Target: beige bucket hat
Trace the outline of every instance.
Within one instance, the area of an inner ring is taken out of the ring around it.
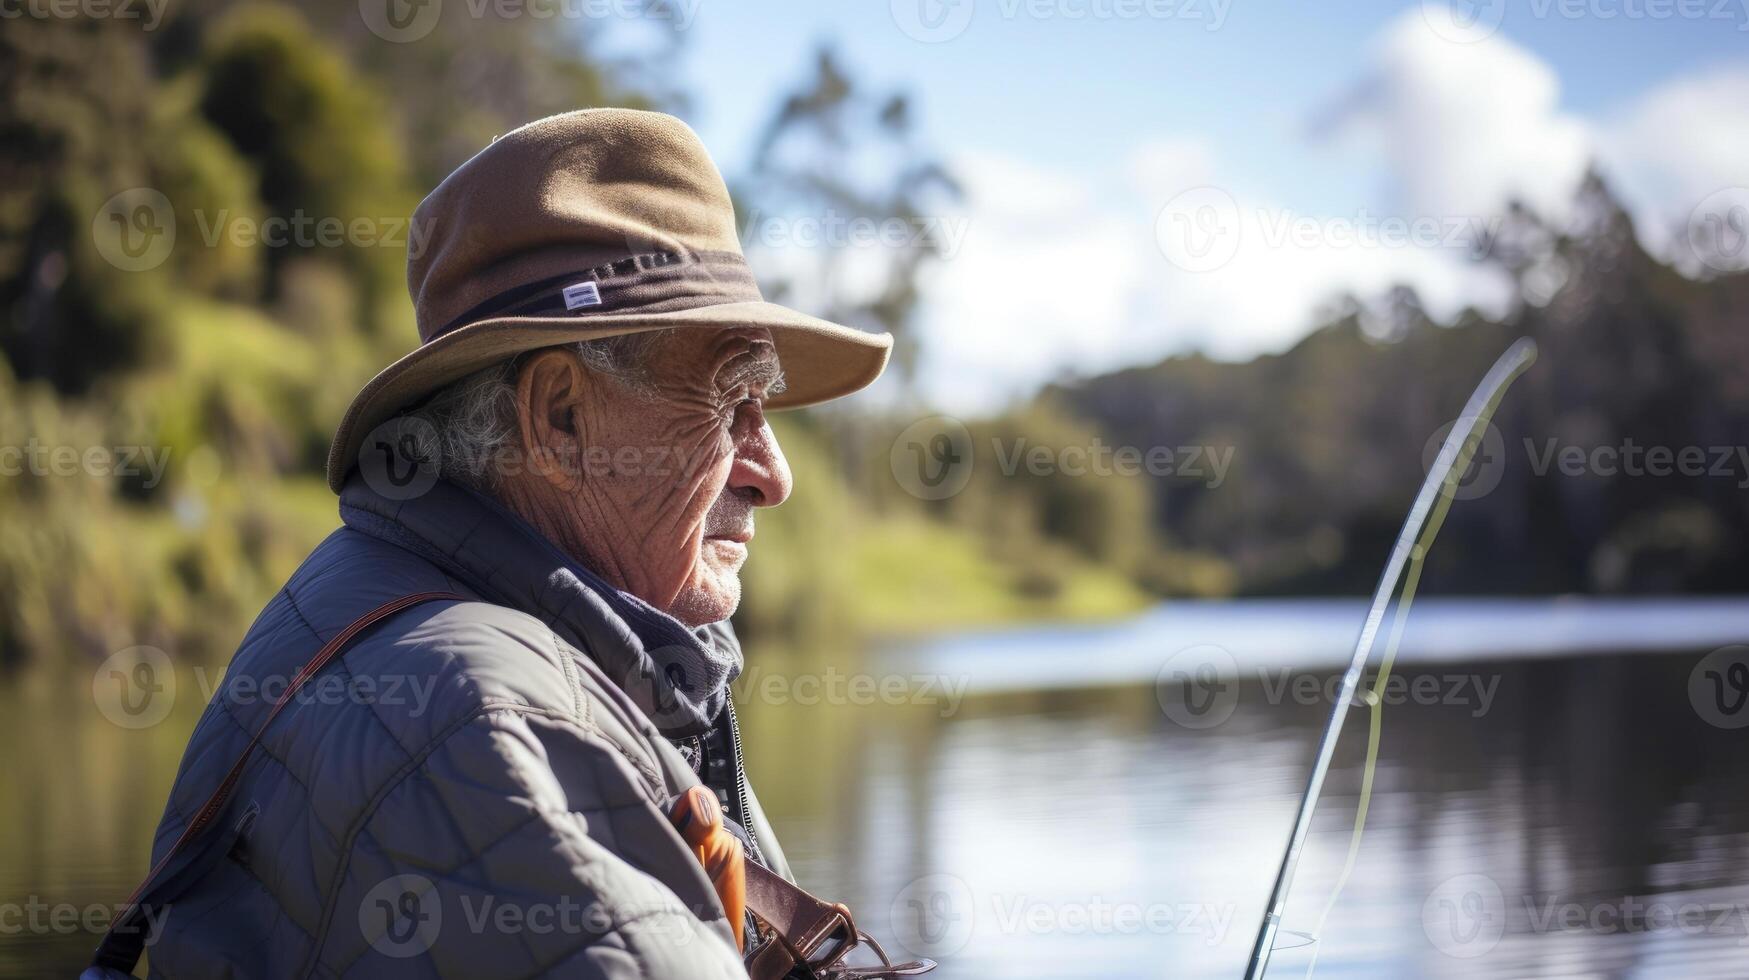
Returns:
[[[584,340],[664,328],[766,327],[772,333],[788,386],[767,405],[777,410],[815,404],[859,390],[880,376],[891,350],[891,334],[859,331],[764,301],[741,253],[731,199],[723,180],[693,130],[666,113],[607,108],[576,111],[533,122],[502,136],[447,177],[415,210],[407,273],[421,345],[374,377],[356,396],[337,429],[328,462],[328,485],[338,493],[370,432],[447,384],[523,351]]]

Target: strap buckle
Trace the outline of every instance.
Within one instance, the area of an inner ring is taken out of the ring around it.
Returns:
[[[760,917],[757,908],[753,912],[769,930],[767,942],[754,955],[748,965],[750,975],[758,980],[787,976],[797,967],[816,980],[880,980],[921,975],[933,971],[938,964],[926,958],[895,964],[879,942],[858,928],[849,909],[841,903],[819,904],[820,915],[793,938]],[[878,962],[850,963],[859,952]]]

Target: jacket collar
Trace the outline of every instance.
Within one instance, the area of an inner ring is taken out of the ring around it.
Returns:
[[[442,479],[412,499],[395,500],[378,493],[356,472],[341,491],[340,514],[347,527],[412,551],[429,560],[491,602],[531,614],[592,659],[645,712],[665,737],[676,738],[701,733],[715,721],[728,695],[728,685],[740,672],[744,658],[728,623],[691,629],[640,599],[616,589],[559,550],[524,521],[488,497]]]

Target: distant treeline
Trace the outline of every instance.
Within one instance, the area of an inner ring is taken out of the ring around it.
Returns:
[[[1217,487],[1196,476],[1148,480],[1150,524],[1165,549],[1215,556],[1228,566],[1233,590],[1244,593],[1363,593],[1369,590],[1432,454],[1434,437],[1460,410],[1471,387],[1516,336],[1536,338],[1542,357],[1507,399],[1429,563],[1429,587],[1475,594],[1749,592],[1749,275],[1689,279],[1648,255],[1602,180],[1593,175],[1579,192],[1571,230],[1555,230],[1516,207],[1482,257],[1519,284],[1516,311],[1501,323],[1470,313],[1449,327],[1431,323],[1410,291],[1398,290],[1383,307],[1341,303],[1325,326],[1285,353],[1235,365],[1189,356],[1053,388],[1041,399],[1087,421],[1108,443],[1140,447],[1207,447],[1232,451],[1231,469]]]

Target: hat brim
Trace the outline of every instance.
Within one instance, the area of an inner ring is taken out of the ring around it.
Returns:
[[[868,333],[766,302],[751,301],[660,313],[601,314],[583,318],[509,317],[484,320],[462,327],[414,350],[378,374],[357,395],[338,426],[327,462],[329,488],[339,493],[369,432],[445,385],[525,351],[586,340],[672,328],[764,327],[770,330],[784,371],[786,389],[766,402],[769,410],[797,408],[824,402],[860,390],[878,378],[888,361],[893,336]]]

